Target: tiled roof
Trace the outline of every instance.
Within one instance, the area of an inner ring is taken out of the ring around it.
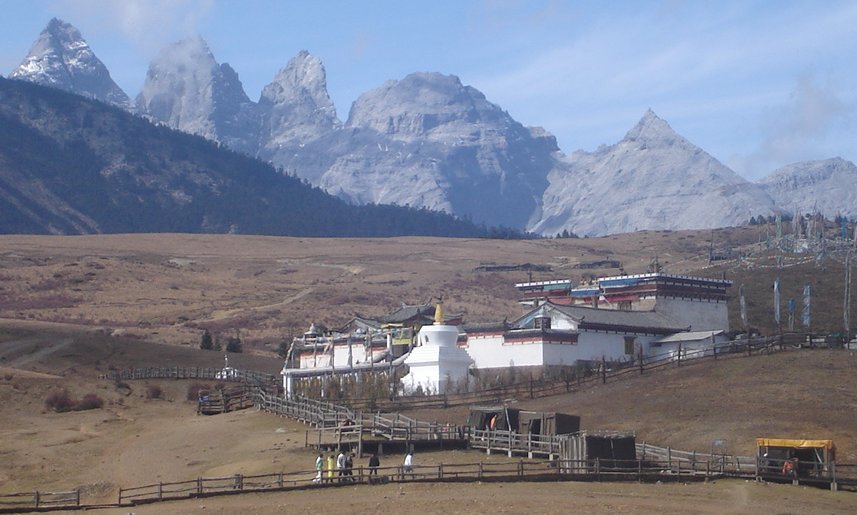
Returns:
[[[402,307],[393,312],[388,315],[381,317],[380,320],[385,323],[398,323],[414,319],[415,318],[429,318],[433,320],[435,308],[433,305],[419,305],[413,306],[403,305]]]
[[[685,332],[681,332],[666,336],[652,343],[657,344],[664,343],[685,342],[698,341],[710,339],[714,336],[719,336],[726,332],[722,330],[718,330],[716,331],[707,331]]]

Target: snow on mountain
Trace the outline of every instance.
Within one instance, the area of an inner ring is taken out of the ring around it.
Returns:
[[[317,183],[327,190],[357,203],[387,203],[443,210],[481,222],[523,229],[536,208],[549,171],[556,165],[555,153],[558,149],[554,137],[542,130],[526,128],[474,88],[463,85],[457,77],[435,73],[414,73],[398,81],[389,81],[377,89],[364,93],[354,102],[344,128],[317,143],[326,147],[335,158],[330,162],[320,162],[316,169],[320,174]]]
[[[692,229],[711,228],[743,224],[753,216],[770,213],[774,206],[772,199],[760,187],[745,180],[711,156],[679,135],[650,109],[635,127],[619,142],[591,153],[579,151],[567,159],[567,169],[555,168],[548,177],[549,185],[544,193],[540,219],[529,228],[535,232],[552,236],[567,229],[581,236],[602,235],[648,229]]]
[[[256,104],[250,101],[245,92],[237,74],[228,64],[218,64],[205,41],[200,36],[178,42],[164,50],[151,62],[142,90],[136,100],[138,111],[154,121],[164,123],[174,128],[220,142],[237,151],[254,155],[258,146],[259,120]]]
[[[335,107],[327,92],[326,73],[321,61],[306,51],[301,51],[297,56],[291,59],[287,65],[278,72],[273,81],[263,89],[259,102],[259,107],[262,114],[262,125],[260,157],[272,161],[278,161],[278,154],[293,152],[295,148],[303,145],[341,127],[341,123],[337,117]]]
[[[96,56],[79,31],[72,25],[54,17],[35,41],[25,59],[8,77],[12,79],[24,80],[42,85],[60,89],[128,109],[132,107],[130,99],[112,79],[103,62]]]
[[[820,212],[831,218],[838,214],[849,217],[857,217],[857,166],[853,163],[838,157],[830,159],[795,163],[778,169],[763,179],[759,183],[781,208],[787,212],[798,211],[802,213]]]

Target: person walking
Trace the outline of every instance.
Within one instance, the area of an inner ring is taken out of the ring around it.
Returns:
[[[340,483],[344,481],[345,470],[345,466],[346,458],[344,452],[340,449],[339,454],[336,459],[336,465],[338,476],[338,480]]]
[[[345,456],[344,470],[345,478],[346,482],[354,482],[353,473],[353,459],[355,455],[353,452]]]
[[[369,466],[369,484],[378,483],[378,477],[377,472],[380,465],[380,461],[377,453],[373,453],[369,460],[368,466]]]
[[[316,474],[313,480],[313,483],[319,483],[322,481],[324,462],[323,453],[319,453],[315,462],[315,466]]]
[[[327,482],[333,482],[334,473],[334,469],[336,461],[335,455],[331,453],[328,457],[326,466],[327,474]]]
[[[413,453],[409,450],[405,457],[403,465],[403,480],[405,474],[410,474],[412,479],[414,478],[413,467]]]

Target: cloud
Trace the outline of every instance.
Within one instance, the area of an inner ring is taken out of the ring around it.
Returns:
[[[213,0],[56,0],[57,11],[69,13],[75,18],[86,19],[96,19],[100,21],[99,31],[119,33],[125,38],[150,53],[173,41],[197,34],[202,21],[212,14],[214,6]]]
[[[748,175],[757,176],[764,175],[783,165],[806,160],[834,157],[851,146],[842,147],[842,143],[854,140],[855,118],[857,106],[842,99],[832,87],[819,85],[812,75],[806,74],[799,77],[787,103],[765,109],[762,113],[762,138],[756,150],[746,156],[735,159],[736,167],[742,168]]]

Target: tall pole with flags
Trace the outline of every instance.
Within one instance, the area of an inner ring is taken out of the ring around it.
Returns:
[[[774,317],[777,327],[778,334],[781,331],[781,324],[780,301],[780,281],[778,276],[774,282],[773,286],[774,292]]]
[[[850,264],[852,251],[850,250],[846,253],[845,268],[845,277],[843,318],[846,343],[850,341],[851,337],[850,328],[851,280],[851,269]]]
[[[811,284],[806,284],[803,290],[803,306],[802,319],[803,325],[807,330],[809,334],[811,344],[812,340],[811,311]]]

